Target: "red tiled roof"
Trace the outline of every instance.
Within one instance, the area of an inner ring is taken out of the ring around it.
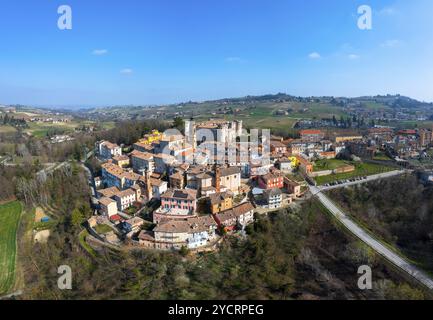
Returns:
[[[324,133],[320,130],[304,130],[300,131],[300,134],[303,135],[315,135],[322,134]]]
[[[118,215],[117,214],[110,217],[111,222],[112,221],[120,221],[122,218]]]

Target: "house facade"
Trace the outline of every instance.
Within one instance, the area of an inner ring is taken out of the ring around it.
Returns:
[[[116,200],[118,208],[122,211],[126,209],[131,207],[137,200],[136,196],[136,192],[132,189],[126,189],[128,190],[121,191],[114,196],[114,200]]]
[[[236,229],[236,228],[241,229],[245,228],[250,223],[254,222],[254,207],[251,202],[247,202],[228,210],[215,214],[214,218],[219,227],[224,229],[228,231],[232,231]]]
[[[99,143],[99,154],[102,158],[106,159],[110,159],[116,156],[120,156],[122,155],[122,151],[121,147],[116,144],[112,143],[108,141],[103,141]]]
[[[266,208],[271,209],[276,209],[281,207],[282,206],[283,196],[281,190],[276,188],[272,188],[274,189],[265,190],[263,194],[266,202]]]
[[[113,200],[113,199],[106,197],[101,197],[103,198],[99,199],[100,209],[101,214],[102,214],[108,217],[109,218],[115,215],[117,215],[118,209],[116,201]]]
[[[187,218],[194,217],[196,213],[197,203],[197,191],[190,189],[168,189],[161,197],[161,204],[160,208],[153,213],[153,219],[154,223],[158,223],[162,220],[166,218],[175,219],[182,219]]]
[[[131,154],[131,160],[132,166],[135,172],[141,173],[147,171],[151,173],[155,172],[155,165],[153,157],[153,154],[145,152],[135,151],[134,150]]]
[[[233,206],[233,194],[229,192],[219,192],[221,193],[216,193],[209,196],[209,209],[212,214],[215,214],[232,208]]]
[[[283,178],[282,174],[272,173],[271,172],[267,174],[262,176],[259,176],[258,180],[258,184],[260,188],[267,190],[270,189],[279,188],[283,188],[284,184],[283,183]]]

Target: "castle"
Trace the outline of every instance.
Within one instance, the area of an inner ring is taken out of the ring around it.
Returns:
[[[187,143],[196,147],[198,142],[200,143],[204,141],[213,141],[226,144],[236,142],[236,138],[242,135],[243,123],[241,120],[228,121],[224,120],[211,120],[204,122],[196,124],[193,120],[185,120],[185,136],[187,140]]]

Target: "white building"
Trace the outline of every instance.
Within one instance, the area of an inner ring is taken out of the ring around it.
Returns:
[[[99,154],[102,158],[109,159],[113,158],[113,157],[122,155],[122,151],[121,147],[116,144],[107,141],[103,141],[99,143],[98,150]]]
[[[132,206],[137,200],[135,191],[131,189],[127,189],[116,194],[114,197],[117,203],[118,209],[122,211]]]

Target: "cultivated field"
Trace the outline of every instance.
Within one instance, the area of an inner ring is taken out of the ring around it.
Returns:
[[[17,253],[16,242],[16,236],[22,210],[21,205],[17,200],[0,206],[0,295],[6,294],[10,290],[13,288],[15,280],[16,257]]]
[[[16,129],[14,127],[6,125],[0,125],[0,133],[12,133],[16,132]]]

